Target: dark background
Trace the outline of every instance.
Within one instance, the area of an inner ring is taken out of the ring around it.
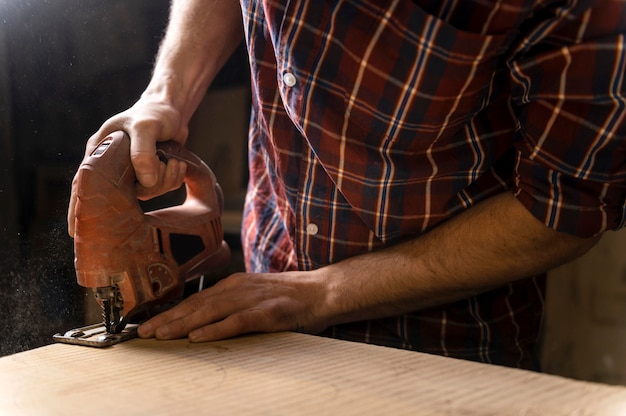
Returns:
[[[110,116],[131,106],[141,94],[149,79],[155,54],[167,22],[169,0],[32,0],[5,0],[0,5],[0,253],[0,356],[51,343],[51,334],[93,322],[85,322],[84,307],[86,296],[92,296],[76,284],[73,266],[73,242],[67,233],[66,212],[71,180],[83,156],[85,140]],[[246,85],[248,81],[245,54],[242,49],[236,53],[211,88],[226,88],[233,85]]]

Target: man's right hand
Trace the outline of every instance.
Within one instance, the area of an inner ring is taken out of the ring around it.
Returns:
[[[151,81],[139,101],[129,109],[110,118],[88,141],[86,151],[87,156],[109,134],[118,130],[126,131],[131,140],[130,156],[139,183],[137,194],[140,199],[147,199],[182,186],[186,165],[182,162],[171,160],[166,164],[160,163],[156,155],[156,142],[172,140],[184,144],[188,135],[188,123],[216,74],[243,39],[242,16],[239,1],[172,0],[168,27],[157,56]],[[74,236],[74,221],[76,198],[76,185],[74,181],[68,213],[68,230],[70,235]]]
[[[177,110],[168,104],[148,98],[144,96],[137,103],[127,110],[112,117],[105,122],[95,134],[91,136],[87,142],[85,157],[91,154],[98,144],[112,132],[120,130],[125,131],[131,139],[130,158],[138,180],[137,191],[138,198],[145,200],[178,188],[183,184],[187,164],[173,159],[168,161],[167,165],[159,161],[156,152],[156,142],[173,140],[183,144],[187,141],[188,127],[181,122],[182,118]],[[69,235],[74,237],[75,206],[77,201],[76,176],[72,185],[67,221]]]

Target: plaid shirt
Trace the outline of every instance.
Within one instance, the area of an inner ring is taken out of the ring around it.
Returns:
[[[243,224],[243,243],[248,271],[260,272],[313,269],[424,233],[480,201],[511,190],[535,217],[553,229],[585,237],[624,226],[626,197],[625,52],[626,3],[622,1],[442,0],[281,0],[241,0],[252,74],[253,102],[249,148],[250,179]],[[512,366],[537,368],[536,342],[541,329],[544,277],[531,277],[460,302],[389,318],[337,326],[324,332],[329,336]]]

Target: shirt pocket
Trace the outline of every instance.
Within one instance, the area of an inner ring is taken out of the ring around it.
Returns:
[[[386,10],[382,5],[376,14],[364,14],[370,22],[361,25],[369,31],[362,34],[363,44],[354,46],[353,56],[361,56],[354,66],[346,65],[339,67],[342,72],[336,79],[348,81],[344,87],[344,120],[349,137],[363,137],[368,144],[376,147],[393,145],[399,150],[418,153],[430,147],[434,140],[441,140],[443,144],[452,138],[455,132],[486,106],[493,91],[493,82],[498,70],[502,66],[506,35],[482,35],[461,30],[428,13],[410,1],[390,2],[396,7]],[[346,42],[346,49],[353,47]]]

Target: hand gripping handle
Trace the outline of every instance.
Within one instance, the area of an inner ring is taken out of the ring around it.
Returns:
[[[209,167],[190,151],[173,142],[158,143],[158,154],[163,158],[175,158],[185,161],[188,168],[184,179],[187,195],[183,204],[143,213],[136,196],[136,178],[130,159],[130,139],[123,131],[109,134],[82,163],[77,174],[77,199],[75,225],[75,264],[78,284],[95,289],[113,287],[121,294],[120,304],[125,319],[182,295],[186,281],[225,267],[230,260],[230,252],[224,240],[220,217],[223,199],[221,189]]]
[[[183,205],[187,204],[192,205],[198,203],[221,215],[223,207],[223,194],[214,174],[210,168],[196,155],[182,145],[172,141],[162,142],[157,144],[157,154],[161,160],[165,162],[172,158],[185,162],[187,166],[186,172],[184,180],[186,188],[186,199]]]

